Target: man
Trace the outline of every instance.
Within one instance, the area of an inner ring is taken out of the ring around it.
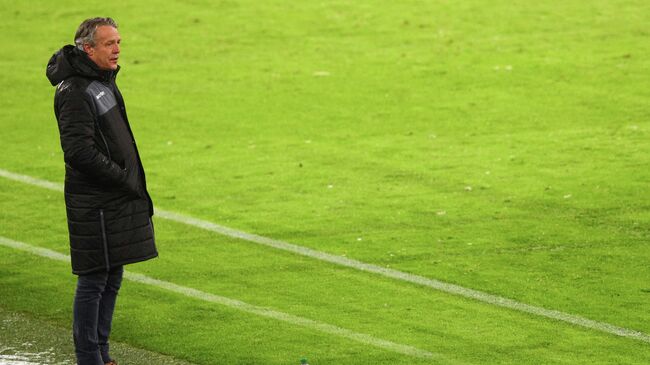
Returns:
[[[123,265],[150,259],[158,255],[155,245],[152,220],[153,205],[146,188],[145,176],[133,135],[130,128],[122,96],[114,81],[119,70],[120,38],[115,21],[110,18],[94,18],[83,21],[75,34],[75,46],[67,45],[53,55],[48,64],[46,74],[52,84],[56,86],[54,106],[65,163],[65,199],[70,240],[72,270],[78,277],[73,309],[73,335],[78,365],[92,365],[117,364],[109,355],[109,337],[116,298],[122,282]]]

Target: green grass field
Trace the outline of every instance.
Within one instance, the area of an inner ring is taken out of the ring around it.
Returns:
[[[297,364],[305,356],[311,365],[376,364],[650,364],[650,107],[650,2],[637,0],[495,1],[208,1],[192,0],[95,3],[0,0],[0,147],[0,170],[62,184],[64,167],[53,107],[53,89],[45,77],[45,65],[52,53],[71,41],[78,24],[90,16],[113,16],[123,38],[119,82],[147,174],[149,189],[157,208],[328,253],[640,332],[646,340],[613,334],[510,309],[243,240],[160,217],[155,217],[159,259],[126,267],[131,272],[431,353],[430,357],[413,356],[308,326],[299,325],[137,282],[125,282],[118,301],[112,339],[124,346],[196,364]],[[0,335],[0,351],[18,334],[26,339],[38,327],[33,342],[55,347],[59,357],[73,359],[71,343],[45,344],[47,337],[63,337],[70,326],[75,279],[68,264],[0,245],[0,315],[23,317],[25,325]],[[68,254],[68,239],[62,193],[0,177],[0,237]],[[146,364],[126,350],[121,364]]]

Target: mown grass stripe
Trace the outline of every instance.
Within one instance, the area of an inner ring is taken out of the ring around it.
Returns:
[[[642,332],[613,325],[608,323],[596,321],[576,315],[527,304],[511,299],[417,275],[362,262],[356,260],[319,251],[305,247],[237,230],[175,212],[156,209],[157,215],[160,217],[223,235],[244,240],[323,261],[354,269],[373,273],[394,279],[427,287],[447,293],[476,300],[496,306],[527,313],[614,335],[650,343],[650,335]],[[62,185],[24,175],[17,174],[0,168],[0,176],[13,180],[36,186],[58,191],[63,191]]]
[[[319,331],[328,334],[350,339],[368,345],[410,356],[428,359],[432,358],[443,359],[442,355],[433,353],[413,347],[374,337],[370,335],[356,332],[330,324],[309,319],[278,311],[268,308],[254,305],[241,301],[201,291],[196,289],[149,277],[141,274],[125,271],[124,277],[131,281],[160,288],[189,297],[229,307],[241,311],[266,317]],[[69,262],[71,257],[57,252],[0,236],[0,245],[30,253],[47,258],[59,261]]]

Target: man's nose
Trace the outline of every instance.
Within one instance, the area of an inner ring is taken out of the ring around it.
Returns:
[[[120,52],[120,48],[119,44],[116,44],[113,48],[113,53],[118,53]]]

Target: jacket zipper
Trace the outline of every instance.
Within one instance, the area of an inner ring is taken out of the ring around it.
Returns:
[[[112,160],[111,155],[110,149],[109,149],[107,141],[105,138],[105,137],[98,122],[96,124],[101,138],[103,141],[106,148],[108,160]]]
[[[104,213],[103,209],[100,209],[100,218],[101,230],[103,242],[104,254],[106,269],[107,272],[110,271],[110,265],[108,252],[108,248],[107,237],[106,233],[104,217]]]

